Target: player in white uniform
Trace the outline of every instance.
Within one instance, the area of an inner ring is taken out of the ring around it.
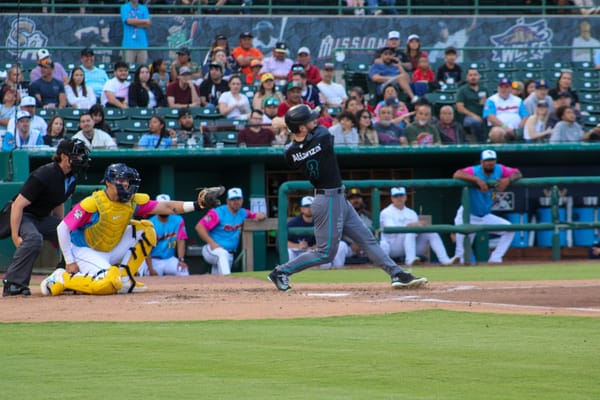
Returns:
[[[458,257],[449,258],[442,241],[438,233],[433,232],[429,233],[383,233],[380,245],[384,252],[392,257],[405,256],[405,264],[412,265],[421,261],[417,254],[424,254],[428,244],[429,244],[435,253],[439,261],[444,265],[450,265],[457,261]],[[391,189],[391,193],[392,203],[380,212],[380,227],[424,226],[424,222],[419,220],[417,213],[405,205],[406,201],[406,189],[403,187],[396,187]]]

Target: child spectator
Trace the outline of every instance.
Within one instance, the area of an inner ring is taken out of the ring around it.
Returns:
[[[457,53],[456,49],[452,47],[449,47],[445,49],[444,55],[445,63],[438,68],[437,72],[436,81],[440,83],[440,85],[452,84],[459,85],[462,81],[462,71],[460,66],[456,62],[457,57]]]

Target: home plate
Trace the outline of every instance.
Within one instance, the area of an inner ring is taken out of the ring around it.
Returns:
[[[326,293],[308,293],[304,294],[307,296],[318,297],[344,297],[352,295],[350,294],[352,293],[336,292],[328,292],[330,293],[324,292]]]

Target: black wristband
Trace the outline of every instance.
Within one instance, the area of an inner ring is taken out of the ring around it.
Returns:
[[[203,209],[197,201],[195,202],[194,203],[194,210],[197,211],[201,211]]]

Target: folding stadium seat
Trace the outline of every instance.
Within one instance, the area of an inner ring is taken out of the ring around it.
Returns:
[[[165,118],[177,119],[179,114],[179,109],[177,108],[163,107],[158,107],[154,109],[155,116],[156,115]]]
[[[138,133],[144,133],[148,132],[148,121],[142,120],[126,119],[128,120],[123,120],[119,122],[120,127],[123,132]]]
[[[600,115],[600,104],[582,104],[581,107],[581,111],[583,111],[587,112],[592,115]]]
[[[79,129],[79,121],[71,120],[65,120],[64,123],[67,135],[69,137],[75,134]]]
[[[467,68],[474,68],[476,69],[481,73],[490,71],[490,69],[488,65],[486,63],[482,62],[472,62],[470,63],[469,63]]]
[[[347,89],[357,86],[362,88],[365,93],[370,93],[375,96],[375,90],[371,91],[371,89],[369,86],[370,80],[368,79],[368,75],[369,63],[345,63],[344,66],[343,78]]]
[[[135,146],[138,142],[141,135],[135,132],[116,132],[115,135],[116,141],[119,148],[131,148]]]
[[[585,104],[600,104],[600,93],[590,92],[582,92],[579,96],[580,103]]]
[[[204,107],[199,109],[197,114],[192,114],[201,119],[212,119],[221,118],[222,116],[218,110],[214,107]]]
[[[122,109],[113,107],[106,107],[104,111],[105,116],[105,120],[119,120],[127,118],[127,117]]]
[[[55,112],[65,120],[72,120],[79,121],[80,117],[81,114],[87,110],[83,110],[76,108],[63,108],[58,110]]]
[[[585,92],[600,92],[600,82],[596,81],[578,81],[574,86],[578,88],[580,91]]]
[[[147,119],[149,120],[154,114],[154,109],[145,108],[139,107],[134,107],[126,109],[125,109],[124,113],[128,119]]]
[[[584,122],[584,126],[587,128],[592,128],[597,126],[600,122],[600,118],[599,116],[590,114],[591,115],[584,115],[583,118]]]
[[[519,75],[525,79],[542,79],[544,75],[544,66],[541,62],[531,61],[527,61],[529,62],[518,63],[517,66],[520,72]]]
[[[223,143],[225,147],[236,147],[237,143],[238,131],[217,131],[213,133],[213,134],[216,140],[216,143]]]
[[[36,115],[40,116],[42,118],[47,122],[55,115],[56,111],[55,109],[48,109],[36,108]]]
[[[595,70],[595,66],[593,62],[573,62],[572,65],[573,69],[577,70],[578,71],[593,71]]]

